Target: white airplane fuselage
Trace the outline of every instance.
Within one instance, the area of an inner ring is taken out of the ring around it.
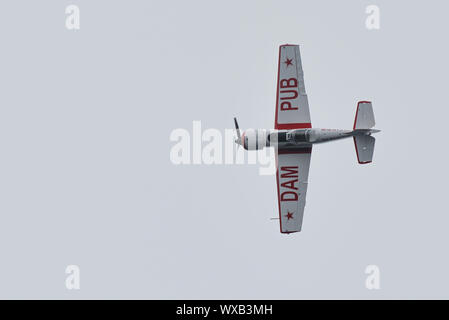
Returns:
[[[257,150],[272,146],[282,149],[288,149],[303,148],[314,144],[321,143],[352,137],[359,135],[369,135],[380,131],[375,129],[358,129],[354,130],[336,129],[307,128],[305,129],[282,130],[250,129],[243,132],[241,138],[241,145],[247,150]]]

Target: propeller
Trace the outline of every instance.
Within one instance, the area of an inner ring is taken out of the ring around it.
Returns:
[[[237,139],[235,141],[238,145],[242,145],[242,142],[240,130],[238,124],[237,120],[234,116],[234,122],[237,135]]]

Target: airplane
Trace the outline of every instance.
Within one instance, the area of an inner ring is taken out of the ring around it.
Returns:
[[[235,117],[234,122],[237,135],[236,143],[248,151],[262,149],[266,147],[274,147],[276,156],[276,175],[279,211],[280,231],[283,235],[301,231],[305,205],[312,146],[314,144],[353,137],[358,162],[363,165],[372,162],[375,143],[375,138],[371,135],[381,131],[374,128],[375,122],[372,104],[370,101],[362,101],[358,102],[352,130],[312,128],[308,102],[304,81],[299,45],[286,44],[279,47],[277,90],[275,120],[274,129],[249,129],[241,133]]]

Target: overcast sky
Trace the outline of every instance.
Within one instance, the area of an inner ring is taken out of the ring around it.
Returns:
[[[235,298],[291,299],[306,298],[449,298],[449,262],[447,251],[449,218],[446,197],[448,173],[447,124],[447,84],[449,47],[445,39],[449,24],[447,17],[449,5],[442,1],[166,1],[3,1],[0,5],[0,197],[0,298],[167,298],[194,299]],[[378,133],[373,164],[358,165],[352,139],[314,146],[302,233],[280,235],[277,214],[276,176],[261,176],[256,165],[174,165],[170,160],[170,133],[178,127],[192,131],[192,121],[201,120],[202,128],[231,129],[236,115],[242,128],[273,128],[278,48],[283,43],[300,44],[313,127],[351,129],[358,100],[372,100]],[[371,264],[380,267],[380,290],[367,290],[365,268]],[[67,30],[65,8],[76,3],[80,10],[80,30]],[[367,5],[377,5],[380,10],[380,30],[368,30],[365,25]],[[80,290],[66,289],[66,266],[77,265],[80,269]]]

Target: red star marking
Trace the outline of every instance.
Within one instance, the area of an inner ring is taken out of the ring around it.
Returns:
[[[287,215],[284,216],[286,216],[288,220],[293,219],[293,213],[292,213],[288,211]]]
[[[286,62],[285,60],[284,62],[288,68],[289,65],[293,65],[292,60],[293,59],[286,58]]]

